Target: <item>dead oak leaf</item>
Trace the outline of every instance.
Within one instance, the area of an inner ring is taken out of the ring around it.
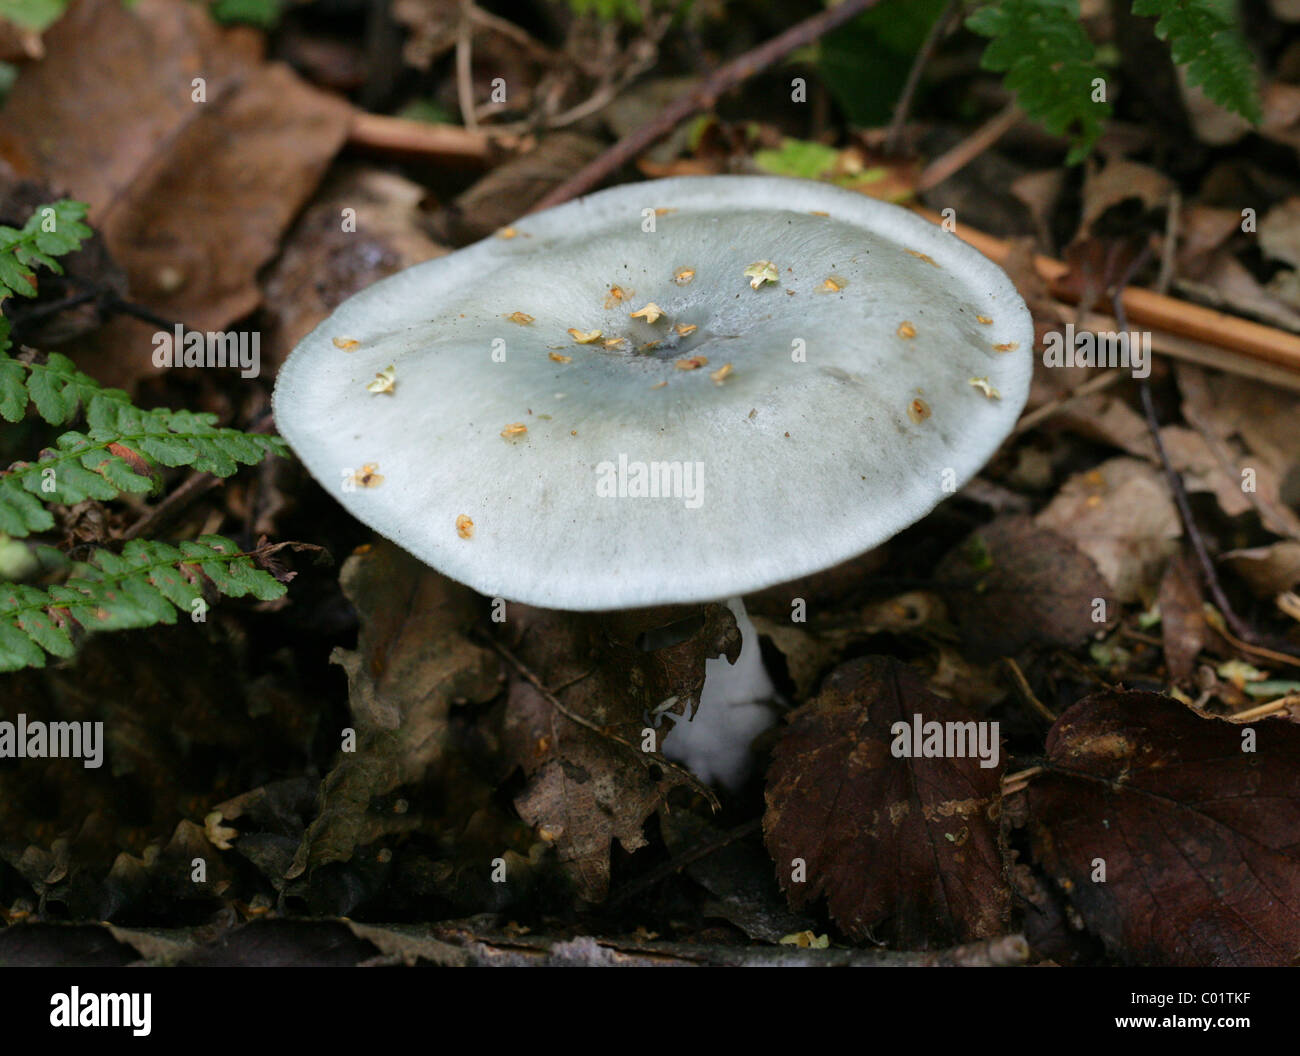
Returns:
[[[1145,692],[1107,691],[1085,698],[1063,713],[1048,735],[1046,770],[1025,791],[1033,855],[1066,893],[1085,923],[1114,953],[1140,963],[1207,966],[1295,964],[1300,945],[1300,728],[1288,720],[1266,719],[1247,726],[1201,717],[1172,698]],[[1253,731],[1254,751],[1243,751],[1247,731]],[[1104,863],[1105,883],[1094,881],[1100,863]]]
[[[336,649],[331,659],[347,672],[351,720],[356,739],[355,751],[346,751],[321,783],[319,813],[310,826],[285,877],[292,880],[314,865],[350,859],[354,850],[388,832],[411,828],[413,822],[400,816],[377,817],[370,810],[372,799],[423,779],[444,757],[449,712],[454,701],[483,702],[499,692],[499,664],[494,654],[470,642],[463,632],[477,619],[477,596],[385,542],[349,557],[340,573],[340,584],[361,618],[357,650]]]
[[[645,844],[641,826],[675,787],[686,782],[685,774],[668,766],[647,767],[642,745],[646,728],[654,730],[657,750],[667,722],[659,709],[692,715],[703,684],[706,660],[724,653],[734,662],[740,643],[734,620],[726,606],[714,605],[596,615],[550,611],[512,604],[505,629],[511,653],[560,699],[563,711],[522,677],[513,681],[507,705],[502,740],[507,760],[523,769],[529,783],[514,801],[521,817],[554,843],[561,868],[584,901],[601,901],[609,891],[609,847],[616,838],[628,852]],[[586,724],[573,721],[562,712],[579,716]]]
[[[820,695],[794,713],[775,750],[768,780],[763,832],[781,884],[796,911],[824,895],[835,922],[855,939],[872,935],[906,949],[939,946],[1002,934],[1010,918],[1010,892],[1003,875],[996,825],[988,815],[999,793],[999,767],[982,768],[978,758],[900,758],[892,755],[893,725],[921,714],[923,721],[968,723],[976,717],[959,705],[933,695],[912,669],[891,658],[873,657],[851,661],[830,674]],[[806,864],[806,882],[792,882],[792,864],[798,858]]]
[[[46,57],[23,69],[0,116],[0,155],[20,174],[36,173],[90,205],[90,219],[127,275],[132,297],[160,314],[202,331],[220,331],[260,304],[256,273],[276,254],[280,238],[346,138],[350,112],[346,102],[307,85],[286,65],[262,62],[254,35],[218,27],[200,6],[148,0],[127,7],[116,0],[81,0],[45,33]],[[147,356],[109,354],[114,341],[137,337],[139,325],[117,320],[101,332],[95,346],[104,363],[81,363],[108,384],[128,383],[153,364]],[[137,364],[134,376],[123,376],[124,363]]]

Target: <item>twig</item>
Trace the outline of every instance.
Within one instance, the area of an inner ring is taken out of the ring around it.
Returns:
[[[716,813],[721,807],[713,791],[703,784],[689,771],[656,752],[647,752],[609,730],[600,726],[566,707],[552,691],[546,687],[534,673],[506,647],[494,637],[482,636],[497,651],[564,717],[577,725],[586,729],[627,749],[644,766],[658,765],[676,774],[693,789],[704,797]]]
[[[1235,721],[1248,722],[1267,717],[1289,709],[1292,705],[1300,705],[1300,694],[1291,694],[1234,714],[1229,717]]]
[[[1054,712],[1041,702],[1033,691],[1019,666],[1013,658],[1003,656],[1003,662],[1008,669],[1015,683],[1020,696],[1033,710],[1050,723],[1055,723],[1058,717]]]
[[[951,149],[929,163],[918,178],[915,190],[918,195],[938,185],[992,147],[1003,135],[1018,123],[1023,115],[1014,101],[987,121],[968,137]]]
[[[543,63],[562,62],[564,57],[538,41],[518,25],[485,10],[470,0],[463,7],[469,19],[488,29],[510,38]]]
[[[353,114],[347,141],[351,147],[425,157],[483,163],[490,161],[495,148],[505,150],[523,149],[527,141],[512,131],[495,132],[490,127],[474,131],[454,125],[429,123],[358,111]]]
[[[652,888],[660,882],[684,868],[706,857],[720,849],[761,829],[762,817],[751,820],[699,843],[627,884],[608,899],[607,905],[612,908]]]
[[[815,949],[792,946],[732,946],[656,941],[641,942],[584,936],[565,939],[543,935],[516,935],[482,930],[475,920],[433,926],[430,931],[439,941],[453,944],[466,952],[468,963],[483,966],[690,966],[785,967],[820,966],[935,967],[952,966],[1007,967],[1023,965],[1030,959],[1030,947],[1021,934],[1006,935],[945,950],[923,951],[898,951],[871,949]]]
[[[1228,601],[1197,525],[1181,476],[1172,464],[1164,444],[1148,376],[1138,379],[1140,398],[1150,434],[1176,503],[1185,532],[1196,556],[1206,586],[1220,611],[1236,635],[1243,640],[1254,642],[1256,638],[1255,632],[1238,617]],[[1128,279],[1138,268],[1146,255],[1145,251],[1132,262],[1127,273],[1118,284],[1112,301],[1114,314],[1122,332],[1127,332],[1128,324],[1123,298]]]
[[[1122,304],[1129,317],[1149,327],[1166,331],[1177,338],[1188,338],[1253,360],[1256,365],[1278,368],[1292,378],[1300,378],[1300,336],[1139,287],[1125,286],[1121,292]],[[1005,264],[1013,251],[1011,244],[959,222],[956,235],[997,263]],[[1060,286],[1071,268],[1063,262],[1037,254],[1033,260],[1036,272],[1053,287],[1053,293],[1063,300],[1073,301],[1073,292]],[[942,224],[942,218],[930,210],[914,206],[914,211],[937,224]],[[1225,361],[1207,364],[1220,369],[1233,369]],[[1206,363],[1204,356],[1198,360],[1191,349],[1185,358]],[[1176,346],[1165,354],[1180,355]]]
[[[1040,765],[1027,768],[1005,776],[1000,781],[1000,791],[1002,796],[1009,796],[1024,789],[1033,778],[1045,772],[1046,768]]]
[[[842,0],[842,2],[804,20],[772,39],[722,66],[695,87],[677,98],[656,117],[620,140],[570,178],[547,194],[531,211],[536,211],[554,206],[586,193],[639,155],[647,148],[672,131],[681,121],[713,103],[717,97],[799,48],[805,46],[877,4],[881,0]]]
[[[1106,371],[1092,377],[1086,382],[1069,391],[1063,393],[1022,416],[1013,430],[1013,435],[1019,435],[1031,429],[1057,414],[1068,404],[1078,399],[1105,390],[1125,378],[1125,373],[1118,369]]]
[[[885,141],[885,148],[888,154],[895,155],[900,152],[900,145],[908,114],[923,71],[939,42],[945,34],[953,16],[960,6],[960,0],[950,0],[933,24],[920,50],[915,57],[902,91],[895,107]]]
[[[456,78],[459,107],[463,124],[468,131],[477,133],[478,129],[473,98],[472,60],[472,43],[473,29],[465,0],[462,0],[456,40],[455,55]]]

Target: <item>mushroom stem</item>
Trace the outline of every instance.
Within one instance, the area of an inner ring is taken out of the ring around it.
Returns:
[[[706,660],[705,679],[696,711],[692,719],[679,718],[663,743],[662,751],[666,757],[687,767],[701,780],[735,790],[744,783],[752,767],[751,742],[774,722],[775,714],[769,703],[778,696],[763,664],[757,631],[748,616],[742,598],[736,597],[725,602],[733,614],[742,639],[741,652],[733,665],[723,656]]]

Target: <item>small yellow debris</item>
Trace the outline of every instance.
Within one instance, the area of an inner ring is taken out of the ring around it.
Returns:
[[[1089,508],[1099,508],[1102,504],[1102,498],[1098,495],[1090,495],[1085,501],[1085,506]]]
[[[395,386],[395,367],[390,365],[376,374],[375,379],[366,385],[367,390],[373,393],[393,393]]]
[[[209,842],[219,850],[232,850],[231,840],[239,836],[238,830],[221,824],[225,817],[220,810],[214,810],[206,815],[204,819],[205,834]]]
[[[361,344],[357,339],[336,337],[332,339],[333,346],[341,350],[345,350],[349,351]]]
[[[707,357],[697,355],[674,361],[674,368],[686,371],[694,370],[707,365],[708,361]]]
[[[638,350],[640,352],[644,352],[653,350],[659,347],[663,342],[659,340],[653,340],[640,346]]]
[[[750,284],[753,289],[757,289],[766,283],[777,283],[779,276],[779,271],[771,261],[756,261],[744,270],[744,276],[750,278]]]
[[[513,323],[520,325],[528,325],[534,322],[534,317],[521,311],[516,311],[505,316],[505,318]]]
[[[575,328],[569,328],[567,331],[576,343],[581,344],[589,344],[593,343],[602,337],[602,331],[598,329],[584,332]]]
[[[919,259],[927,262],[937,268],[941,268],[941,266],[932,258],[928,255],[911,249],[906,249],[907,253]]]
[[[605,309],[612,309],[617,304],[627,300],[631,296],[633,291],[628,291],[617,285],[611,285],[609,289],[603,305]]]
[[[560,354],[552,351],[548,353],[549,359],[555,362],[563,364],[567,364],[572,362],[572,357]]]
[[[908,407],[908,414],[910,419],[916,424],[920,424],[931,416],[931,410],[928,404],[920,398],[917,398],[912,400]]]
[[[500,436],[507,439],[511,439],[516,437],[521,436],[527,432],[527,426],[522,423],[510,423],[501,431]]]
[[[679,324],[674,327],[675,332],[680,336],[684,337],[694,332],[698,327],[694,324]]]
[[[976,315],[976,319],[978,323],[986,325],[990,325],[993,321],[991,317],[980,315]]]
[[[692,282],[696,273],[693,268],[681,267],[676,270],[674,274],[674,282],[679,286],[685,286]]]
[[[916,337],[916,332],[914,324],[909,321],[904,321],[899,324],[896,333],[901,338],[909,339]]]
[[[366,463],[358,470],[352,473],[349,479],[350,483],[356,486],[367,488],[377,487],[385,478],[377,472],[379,464],[373,463]]]
[[[605,339],[603,343],[604,347],[609,349],[620,348],[627,344],[627,339],[621,337],[615,338]]]
[[[667,208],[662,207],[654,209],[655,216],[663,216],[672,214],[678,211],[676,208]]]
[[[995,344],[993,347],[995,351],[1002,353],[1014,351],[1019,348],[1018,342],[1009,342],[1001,344]]]
[[[517,230],[508,226],[498,230],[496,233],[499,238],[508,240],[517,237],[518,233]]]
[[[969,384],[973,387],[979,390],[987,397],[991,399],[1001,399],[1000,393],[990,382],[987,376],[980,377],[970,377]]]
[[[846,280],[837,275],[833,275],[826,278],[823,283],[821,289],[825,292],[838,292],[845,288],[847,284]]]
[[[466,515],[462,514],[457,517],[455,523],[458,536],[462,539],[468,540],[472,538],[474,534],[474,523],[472,519]]]
[[[826,933],[818,937],[810,930],[794,933],[781,937],[779,943],[783,945],[791,945],[802,948],[825,949],[829,947],[829,937]]]
[[[577,430],[571,430],[570,435],[576,437],[578,434]]]
[[[824,211],[814,210],[810,211],[810,215],[822,217],[829,217],[829,213]]]
[[[667,386],[668,383],[665,379],[651,386],[651,390],[655,390],[663,388]]]
[[[666,313],[656,304],[652,302],[646,304],[643,308],[635,312],[629,313],[630,318],[641,318],[650,324],[654,323]]]
[[[733,364],[727,363],[711,373],[710,378],[717,384],[722,384],[727,377],[733,372]]]

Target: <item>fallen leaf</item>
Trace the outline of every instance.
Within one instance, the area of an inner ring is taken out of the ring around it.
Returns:
[[[346,166],[329,177],[309,206],[286,235],[280,254],[261,281],[269,322],[263,337],[263,368],[278,367],[293,347],[349,296],[400,270],[444,254],[446,249],[429,239],[421,229],[420,203],[426,191],[400,176],[376,169]],[[355,222],[345,231],[344,218]]]
[[[470,589],[452,582],[385,541],[347,559],[340,573],[340,585],[360,616],[357,650],[336,649],[331,658],[347,674],[352,727],[355,731],[355,750],[343,752],[320,786],[320,811],[309,828],[286,875],[290,879],[326,862],[347,861],[357,847],[371,842],[383,834],[412,827],[411,818],[371,811],[371,800],[424,778],[443,756],[449,709],[455,700],[486,701],[498,693],[499,664],[494,654],[470,642],[462,632],[478,618],[477,597]]]
[[[656,763],[653,774],[642,750],[645,731],[663,722],[662,705],[677,714],[693,714],[704,679],[705,660],[725,653],[734,662],[739,652],[739,634],[729,610],[720,604],[691,609],[653,609],[598,615],[558,612],[511,604],[505,629],[512,653],[548,687],[554,687],[564,709],[590,723],[590,727],[570,720],[530,683],[519,676],[512,681],[504,722],[503,744],[507,759],[522,769],[528,782],[514,802],[525,822],[551,834],[560,865],[581,899],[598,903],[608,894],[611,844],[615,839],[629,853],[644,845],[643,825],[672,789],[688,781],[684,772]],[[652,650],[637,646],[638,639],[666,623],[676,627],[683,619],[699,628],[675,644]],[[665,730],[657,729],[656,750]]]
[[[1265,546],[1231,551],[1223,555],[1222,560],[1244,579],[1256,595],[1263,598],[1271,598],[1300,585],[1300,542],[1288,540]]]
[[[890,752],[895,722],[911,725],[915,714],[928,721],[968,723],[977,716],[929,692],[917,673],[893,658],[871,657],[848,662],[829,676],[819,697],[794,712],[776,747],[768,779],[764,832],[778,880],[796,911],[824,895],[835,923],[856,940],[869,936],[903,948],[927,948],[1002,934],[1010,918],[1010,890],[1003,876],[996,826],[989,815],[999,793],[999,766],[983,768],[977,758],[897,758]],[[798,859],[806,865],[806,882],[791,881]]]
[[[1027,788],[1029,830],[1035,857],[1062,888],[1085,923],[1114,954],[1142,964],[1217,966],[1294,964],[1300,947],[1300,728],[1286,720],[1267,719],[1246,726],[1201,717],[1173,699],[1145,692],[1106,691],[1081,700],[1061,716],[1048,735],[1046,769]],[[1245,730],[1254,732],[1255,751],[1243,751]],[[1105,883],[1094,880],[1104,865]]]
[[[1153,595],[1167,558],[1175,552],[1182,525],[1161,471],[1134,458],[1118,457],[1068,479],[1056,497],[1035,519],[1039,526],[1049,528],[1074,541],[1078,548],[1091,557],[1109,585],[1116,601],[1128,603]]]
[[[127,274],[132,297],[162,315],[202,331],[220,331],[259,306],[257,273],[276,253],[282,236],[346,137],[350,109],[343,100],[305,85],[286,65],[261,63],[256,33],[218,28],[201,6],[146,0],[128,7],[114,0],[81,0],[45,33],[46,58],[23,69],[0,115],[0,154],[21,174],[37,173],[90,205],[90,220]],[[95,354],[79,357],[78,364],[107,384],[118,384],[155,370],[150,357],[138,355],[144,325],[117,320],[97,336]],[[110,355],[114,341],[132,339],[130,354]],[[194,79],[201,78],[205,101],[196,101]]]
[[[1027,516],[1011,515],[980,528],[942,559],[936,570],[936,579],[949,587],[950,606],[968,649],[978,653],[1013,654],[1030,644],[1070,647],[1079,645],[1113,621],[1112,592],[1093,561],[1074,542],[1055,531],[1037,525]]]
[[[1170,561],[1160,586],[1159,603],[1164,650],[1171,680],[1176,683],[1186,683],[1193,673],[1196,658],[1206,644],[1207,630],[1203,607],[1204,601],[1198,570],[1193,560],[1185,553],[1178,553]]]

